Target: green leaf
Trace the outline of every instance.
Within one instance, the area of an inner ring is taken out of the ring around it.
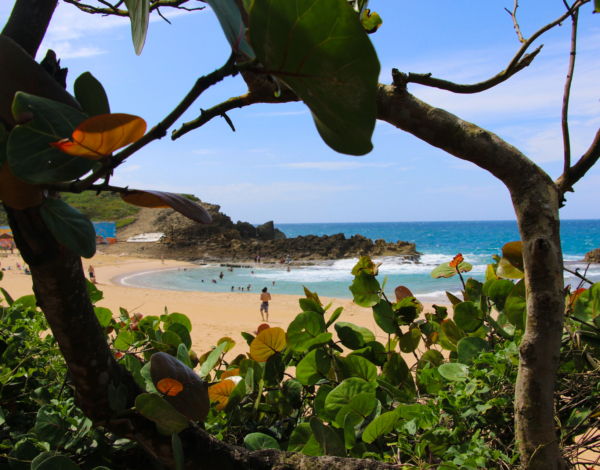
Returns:
[[[102,328],[106,328],[110,323],[112,319],[112,313],[109,309],[101,307],[94,307],[94,311]]]
[[[315,301],[311,299],[303,298],[299,298],[299,305],[303,312],[315,312],[323,315],[325,312],[324,308],[320,304]]]
[[[329,455],[341,457],[346,457],[346,452],[344,446],[336,432],[331,427],[324,425],[318,418],[314,417],[310,421],[310,425],[314,435],[325,455]]]
[[[144,379],[145,383],[145,387],[144,388],[150,393],[154,393],[158,394],[159,393],[155,386],[154,385],[151,377],[150,368],[150,363],[146,363],[142,368],[140,372],[140,373]]]
[[[5,417],[5,415],[1,407],[0,408],[0,426],[2,425],[6,422]]]
[[[371,307],[379,303],[379,297],[380,285],[376,278],[372,275],[363,270],[357,274],[352,284],[349,288],[353,295],[354,300],[357,305],[367,308]]]
[[[324,332],[326,328],[323,315],[312,311],[306,311],[306,312],[298,314],[295,319],[288,327],[287,334],[287,338],[291,348],[298,352],[302,352],[307,350],[310,343],[320,334]]]
[[[362,435],[362,440],[367,443],[371,443],[377,439],[389,433],[393,430],[396,423],[400,416],[394,411],[390,411],[379,416],[368,425]]]
[[[387,300],[384,299],[379,301],[379,303],[373,306],[373,313],[375,321],[380,328],[386,333],[391,334],[395,333],[398,325],[396,321],[396,316],[390,304]]]
[[[51,457],[43,460],[36,468],[38,470],[78,470],[81,468],[66,456],[62,455],[55,455]]]
[[[442,323],[441,328],[446,340],[450,343],[449,345],[454,347],[448,350],[455,351],[456,346],[461,339],[466,336],[464,332],[451,320],[447,320]],[[443,349],[448,349],[447,347]]]
[[[49,443],[52,447],[58,446],[63,440],[70,425],[61,417],[61,415],[53,410],[52,406],[46,405],[39,409],[35,424],[35,433],[39,440]]]
[[[300,382],[296,379],[291,379],[284,382],[281,387],[281,391],[283,395],[293,408],[300,408],[302,405],[302,401],[301,396],[302,386]]]
[[[401,384],[409,377],[410,371],[404,359],[399,353],[393,352],[390,356],[388,361],[385,367],[385,372],[387,377],[393,386],[397,386]]]
[[[335,420],[338,425],[343,428],[345,424],[346,417],[350,414],[354,427],[365,420],[372,412],[376,407],[378,402],[376,396],[372,393],[361,393],[352,397],[347,405],[343,406],[337,414]]]
[[[386,347],[382,344],[376,341],[372,341],[367,343],[364,348],[359,349],[352,352],[348,357],[356,355],[362,357],[366,359],[377,366],[383,366],[387,359],[387,351]]]
[[[82,257],[87,258],[93,257],[96,251],[96,235],[94,227],[87,217],[60,199],[46,198],[41,207],[41,214],[42,218],[58,241],[63,245]]]
[[[183,343],[178,346],[177,355],[177,359],[185,365],[190,368],[192,368],[192,365],[190,359],[189,352],[185,344]]]
[[[63,103],[75,109],[80,109],[79,104],[53,77],[49,75],[41,65],[36,62],[32,56],[6,35],[0,35],[0,61],[2,65],[0,69],[0,82],[2,86],[2,92],[0,96],[0,116],[13,127],[16,123],[11,110],[16,92],[23,92]]]
[[[223,351],[228,344],[228,342],[224,342],[217,346],[209,355],[206,361],[202,365],[198,374],[201,377],[206,377],[217,363]]]
[[[600,0],[595,0],[595,6],[594,13],[600,13]]]
[[[244,445],[248,451],[252,452],[257,450],[268,449],[275,449],[280,450],[279,443],[272,437],[268,435],[258,432],[247,434],[247,436],[244,439]]]
[[[157,330],[159,326],[160,320],[159,316],[149,315],[144,317],[138,322],[138,326],[139,330],[145,333],[147,329]]]
[[[328,417],[330,422],[335,420],[339,412],[344,406],[349,404],[351,399],[355,396],[362,393],[374,393],[376,388],[377,384],[372,382],[368,382],[359,378],[350,378],[345,380],[327,395],[324,408],[326,416]]]
[[[465,364],[459,363],[446,363],[439,366],[438,370],[441,376],[450,381],[465,381],[468,376],[468,368]]]
[[[505,313],[508,321],[518,329],[523,330],[525,329],[525,325],[527,310],[526,288],[524,279],[515,284],[505,303]]]
[[[244,24],[239,10],[234,0],[206,0],[215,13],[218,19],[233,52],[237,52],[241,51],[251,59],[255,57],[254,52],[245,39],[246,28]]]
[[[163,398],[154,394],[141,394],[136,398],[135,405],[136,409],[144,416],[157,424],[158,432],[164,435],[170,435],[180,432],[188,427],[188,421],[186,417],[182,415],[177,411]]]
[[[482,352],[488,350],[489,346],[487,342],[483,339],[476,337],[468,337],[460,340],[457,346],[458,362],[467,365],[472,365],[474,357],[478,357]]]
[[[114,343],[114,348],[121,350],[128,350],[134,342],[133,333],[127,330],[122,330],[117,336]]]
[[[458,327],[466,332],[471,333],[477,331],[483,323],[483,313],[481,309],[477,308],[473,302],[462,302],[454,307],[454,321]]]
[[[312,300],[318,304],[320,306],[324,305],[323,304],[318,295],[316,292],[312,292],[304,286],[303,287],[303,288],[306,298]]]
[[[173,456],[174,454],[175,468],[177,470],[183,470],[184,466],[184,456],[183,447],[179,436],[177,433],[173,433],[172,438]]]
[[[179,323],[173,323],[168,327],[167,332],[172,332],[176,334],[180,339],[183,344],[189,349],[191,349],[192,341],[188,329],[183,325]],[[163,342],[169,342],[164,339],[163,335]]]
[[[441,264],[435,268],[431,273],[431,277],[435,279],[440,278],[449,278],[457,274],[457,270],[449,265],[449,262]],[[468,272],[472,270],[472,265],[464,261],[459,264],[458,267],[461,273]]]
[[[368,38],[358,17],[345,0],[331,0],[325,3],[314,0],[300,0],[280,3],[273,0],[255,0],[250,10],[250,41],[259,61],[266,67],[266,72],[273,75],[293,89],[310,109],[321,137],[333,150],[352,155],[364,155],[372,150],[371,137],[374,130],[376,118],[376,96],[380,66],[374,47]]]
[[[13,298],[10,295],[5,289],[0,287],[0,291],[1,291],[8,305],[8,306],[12,306],[14,302]]]
[[[321,380],[327,378],[327,375],[331,367],[331,359],[323,349],[316,349],[311,351],[301,360],[296,369],[296,377],[301,384],[308,386],[314,385]]]
[[[374,382],[377,376],[377,369],[375,365],[365,358],[358,355],[348,355],[343,363],[342,368],[344,377],[358,377],[370,382]]]
[[[129,13],[131,25],[132,38],[136,54],[139,56],[141,53],[145,43],[149,23],[150,9],[150,0],[125,0],[125,4]]]
[[[314,410],[316,415],[323,420],[328,420],[327,415],[325,411],[325,403],[326,399],[329,394],[333,389],[333,387],[329,385],[321,385],[318,389],[315,397],[314,404]],[[335,415],[333,418],[335,419]]]
[[[428,393],[433,394],[437,393],[441,388],[443,383],[439,380],[430,379],[426,384],[421,380],[419,372],[425,368],[429,363],[430,369],[436,369],[444,363],[444,357],[438,350],[430,349],[422,355],[417,365],[416,383],[419,390],[422,394]]]
[[[353,415],[347,414],[344,419],[344,423],[343,427],[344,431],[344,441],[346,449],[352,449],[356,444],[356,434]]]
[[[419,328],[412,328],[400,338],[400,348],[402,352],[407,353],[411,353],[416,350],[420,342],[421,338],[421,332]]]
[[[600,315],[600,282],[597,282],[588,289],[581,293],[576,302],[574,308],[574,316],[579,319],[590,323],[596,316]]]
[[[46,460],[56,455],[54,452],[44,452],[35,457],[31,463],[31,470],[37,470],[38,467]]]
[[[206,417],[208,413],[210,405],[207,384],[191,369],[175,358],[163,352],[158,352],[151,357],[150,364],[150,371],[153,384],[157,386],[160,381],[166,378],[176,380],[183,385],[183,390],[174,396],[169,395],[165,395],[165,400],[184,416],[193,421],[203,421]]]
[[[84,72],[76,79],[73,86],[76,99],[81,105],[85,113],[90,117],[105,114],[110,114],[110,107],[106,93],[101,83],[89,72]]]
[[[125,354],[125,367],[130,371],[133,376],[135,381],[143,388],[146,389],[146,383],[144,378],[141,373],[142,368],[142,364],[140,362],[135,356],[130,354]]]
[[[374,33],[383,23],[383,22],[379,14],[375,12],[371,12],[367,9],[362,15],[361,22],[367,33]]]
[[[99,301],[103,299],[103,292],[98,289],[95,284],[86,279],[86,283],[89,297],[90,297],[90,301],[94,304]]]
[[[507,299],[514,288],[515,284],[509,280],[503,279],[499,279],[490,285],[487,294],[495,305],[496,310],[499,312],[503,311],[505,308],[505,304]]]
[[[308,344],[308,351],[312,351],[312,350],[317,348],[321,348],[330,342],[333,337],[333,333],[331,333],[326,332],[319,335]]]
[[[28,462],[32,462],[40,453],[36,446],[29,439],[21,441],[16,448],[11,451],[9,455],[14,460],[10,460],[10,468],[13,470],[29,470],[32,465]]]
[[[90,160],[64,153],[48,145],[70,137],[74,129],[88,117],[86,115],[67,105],[39,97],[20,92],[15,97],[13,105],[13,112],[16,117],[28,112],[33,115],[33,120],[24,125],[18,125],[10,133],[7,147],[8,159],[12,172],[20,179],[32,184],[55,183],[79,178],[92,169],[94,162]]]
[[[370,342],[375,340],[375,336],[369,329],[346,322],[337,322],[335,325],[335,329],[342,344],[347,348],[355,350],[365,347],[366,343]]]
[[[333,312],[329,320],[327,321],[326,326],[328,328],[340,317],[343,311],[343,307],[339,307]]]
[[[521,240],[505,244],[502,249],[502,258],[499,263],[496,273],[498,277],[509,279],[522,279],[524,276],[524,272],[523,249]]]
[[[298,425],[293,431],[290,437],[288,446],[287,451],[292,452],[302,452],[306,446],[309,440],[313,434],[311,429],[310,424],[305,422]]]

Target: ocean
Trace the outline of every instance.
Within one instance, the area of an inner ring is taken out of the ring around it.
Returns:
[[[276,224],[289,238],[301,235],[331,235],[343,232],[347,238],[358,233],[373,240],[384,239],[389,242],[401,240],[412,242],[422,255],[418,264],[393,257],[382,258],[379,277],[380,283],[388,276],[385,292],[392,299],[395,287],[402,285],[408,287],[416,297],[424,302],[447,302],[446,291],[458,294],[462,288],[458,276],[448,279],[432,279],[430,273],[438,264],[449,261],[458,253],[462,253],[466,261],[473,265],[473,270],[465,275],[483,281],[487,264],[491,263],[493,254],[500,255],[503,244],[520,239],[515,221],[469,221],[465,222],[399,222],[365,223],[297,224]],[[121,280],[125,284],[130,286],[189,291],[226,292],[244,287],[245,294],[258,294],[263,287],[267,287],[272,294],[286,294],[303,296],[303,285],[322,296],[337,298],[352,298],[349,289],[353,276],[349,273],[357,260],[338,260],[324,265],[300,267],[294,266],[287,272],[287,267],[267,268],[260,266],[253,268],[236,268],[232,274],[220,266],[203,266],[181,270],[169,270],[132,274]],[[586,252],[600,246],[600,220],[562,220],[561,225],[562,247],[566,266],[573,270],[579,268],[582,273],[587,267],[582,261]],[[587,277],[594,282],[600,281],[600,265],[591,265],[587,272]],[[576,286],[579,281],[575,276],[565,272],[565,283]],[[224,275],[223,280],[218,277],[222,271]]]

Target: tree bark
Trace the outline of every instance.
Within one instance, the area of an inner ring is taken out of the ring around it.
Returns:
[[[408,93],[399,73],[394,70],[395,86],[380,85],[378,95],[378,118],[412,134],[420,139],[461,159],[469,161],[490,172],[504,183],[510,192],[517,219],[523,247],[527,293],[527,325],[520,347],[520,364],[515,398],[517,443],[521,456],[522,468],[530,470],[561,470],[566,468],[555,432],[554,411],[555,378],[558,366],[564,317],[564,282],[562,272],[563,261],[560,240],[560,227],[558,211],[560,192],[547,174],[515,148],[492,133],[440,109],[432,107]]]
[[[14,7],[8,20],[3,29],[1,34],[11,38],[17,43],[34,58],[47,30],[48,25],[51,19],[58,2],[58,0],[16,0]]]

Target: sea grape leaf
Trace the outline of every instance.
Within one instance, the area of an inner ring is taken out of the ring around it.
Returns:
[[[509,296],[507,297],[504,310],[507,318],[510,322],[513,325],[518,329],[523,330],[525,329],[525,325],[527,310],[527,304],[525,280],[523,279],[515,284]]]
[[[405,382],[410,374],[410,371],[404,359],[401,355],[394,351],[390,356],[388,361],[385,367],[385,372],[388,379],[393,386],[398,386]]]
[[[299,298],[299,305],[303,312],[315,312],[323,315],[325,312],[324,308],[320,304],[315,301],[311,299],[306,298]]]
[[[39,440],[49,443],[52,447],[59,446],[70,426],[58,412],[54,411],[52,405],[47,405],[40,408],[37,414],[35,425],[35,433]]]
[[[327,375],[331,367],[331,359],[323,349],[314,349],[307,354],[300,362],[296,368],[296,375],[299,382],[307,386],[314,385],[321,380],[327,378]]]
[[[248,451],[252,452],[263,449],[275,449],[280,450],[279,443],[272,437],[268,435],[258,432],[247,434],[247,436],[244,439],[244,445]]]
[[[333,387],[329,385],[321,385],[318,389],[315,397],[314,404],[314,410],[316,415],[323,420],[329,421],[328,416],[325,410],[325,402],[328,395],[333,389]],[[335,419],[335,416],[332,418]]]
[[[97,317],[101,327],[106,328],[110,323],[112,319],[112,313],[109,309],[101,307],[94,307],[94,311],[96,316]]]
[[[210,398],[213,402],[217,403],[216,409],[220,411],[224,409],[227,405],[229,397],[237,385],[231,380],[227,379],[219,383],[211,386],[210,386],[208,390],[208,394]]]
[[[372,150],[371,136],[375,127],[376,115],[376,95],[380,65],[374,48],[367,36],[358,16],[345,0],[331,0],[325,3],[314,0],[298,0],[294,2],[276,2],[272,0],[254,0],[249,11],[250,23],[249,32],[251,45],[266,72],[287,84],[309,107],[320,135],[327,144],[336,151],[352,155],[364,155]]]
[[[314,349],[322,347],[330,342],[334,334],[326,332],[319,335],[308,344],[308,351],[312,351]]]
[[[254,52],[245,39],[246,28],[244,24],[239,10],[234,0],[206,0],[215,13],[218,19],[233,52],[242,52],[251,59],[255,58]]]
[[[346,449],[352,449],[356,444],[356,431],[354,425],[354,419],[351,414],[347,414],[344,419],[343,429],[344,431],[344,442]]]
[[[76,79],[73,86],[76,99],[81,105],[85,113],[90,117],[110,113],[109,101],[104,88],[100,82],[89,72],[84,72]]]
[[[125,0],[125,4],[129,13],[131,28],[132,38],[136,54],[139,56],[143,49],[148,31],[150,11],[150,0]]]
[[[217,342],[217,346],[218,346],[223,343],[226,343],[226,348],[225,346],[224,352],[226,353],[233,349],[234,348],[236,344],[234,340],[232,338],[228,337],[221,337]]]
[[[371,34],[377,31],[377,29],[384,23],[380,16],[377,12],[372,12],[367,8],[361,16],[361,22],[367,33]]]
[[[172,438],[172,443],[175,465],[175,470],[184,470],[184,455],[183,446],[180,438],[177,433],[173,433]],[[93,469],[96,470],[98,469]]]
[[[434,279],[441,278],[449,278],[457,274],[457,268],[450,266],[450,262],[441,264],[432,270],[431,275]],[[472,265],[464,261],[458,264],[458,269],[461,273],[468,272],[472,270]]]
[[[137,141],[143,136],[146,130],[146,122],[140,117],[122,113],[97,115],[84,121],[77,126],[70,137],[57,142],[50,142],[51,146],[66,154],[78,156],[90,160],[100,160],[117,150]]]
[[[343,363],[342,368],[344,377],[359,377],[370,382],[374,382],[377,376],[377,369],[375,365],[365,358],[358,355],[348,355]]]
[[[313,434],[309,423],[305,422],[295,427],[290,437],[288,446],[287,451],[292,452],[302,452],[307,444],[310,438]]]
[[[284,330],[278,327],[269,328],[260,332],[252,342],[250,346],[250,354],[253,359],[258,362],[266,362],[269,357],[283,350],[286,345],[286,335]]]
[[[435,369],[444,363],[444,357],[438,350],[430,349],[423,354],[417,365],[417,371],[423,370],[429,363],[430,369]],[[425,384],[420,378],[420,374],[417,372],[416,381],[416,384],[419,390],[422,394],[427,393],[437,393],[442,387],[441,381],[431,380]]]
[[[502,249],[502,258],[499,263],[496,273],[498,277],[509,279],[522,279],[524,276],[524,272],[523,249],[521,240],[505,244]]]
[[[471,333],[477,331],[483,323],[483,313],[481,309],[477,308],[473,302],[462,302],[454,307],[454,321],[458,327],[466,332]]]
[[[584,321],[589,322],[600,314],[600,282],[594,284],[588,289],[580,293],[575,303],[574,316]]]
[[[323,306],[323,304],[318,295],[317,292],[312,292],[304,286],[303,287],[303,288],[306,298],[312,300],[318,304],[319,306]]]
[[[334,421],[336,418],[338,413],[345,405],[349,404],[351,399],[355,396],[361,393],[374,393],[376,388],[377,384],[372,382],[368,382],[359,378],[347,378],[326,396],[324,410],[329,421]]]
[[[225,409],[226,412],[231,412],[239,405],[246,395],[247,389],[246,383],[244,380],[240,380],[230,394]],[[234,381],[233,379],[229,381]]]
[[[124,363],[126,368],[130,371],[133,376],[135,380],[142,388],[146,389],[146,385],[145,378],[141,375],[142,366],[140,362],[134,355],[126,354]]]
[[[400,340],[400,347],[401,351],[406,353],[410,353],[416,350],[420,342],[421,338],[421,332],[419,328],[412,328],[402,336]]]
[[[191,349],[192,341],[188,330],[183,324],[175,323],[170,325],[164,333],[171,332],[175,333],[181,340],[181,342],[185,345],[188,350]],[[163,342],[166,342],[163,335]]]
[[[375,337],[374,333],[369,330],[369,329],[365,327],[361,327],[351,323],[345,322],[337,322],[336,325],[336,331],[338,324],[340,328],[346,327],[350,328],[361,335],[366,344],[370,342],[375,341]]]
[[[176,323],[182,325],[191,333],[192,329],[192,325],[190,319],[185,314],[177,313],[170,313],[164,323],[164,330],[168,330],[171,325]]]
[[[42,218],[55,237],[61,244],[70,249],[75,253],[85,258],[89,258],[93,257],[96,251],[96,233],[92,224],[89,219],[76,209],[72,207],[61,199],[46,198],[43,203],[40,211]]]
[[[383,299],[373,306],[373,312],[374,318],[377,324],[385,333],[392,334],[396,332],[398,324],[397,323],[395,314],[390,304],[387,300]]]
[[[177,380],[168,378],[164,378],[159,381],[156,385],[157,390],[165,395],[174,396],[178,395],[183,389],[183,385]]]
[[[312,311],[307,311],[297,315],[294,321],[292,321],[288,327],[287,336],[290,346],[293,350],[300,352],[306,351],[310,343],[318,336],[322,333],[324,333],[326,328],[323,315]]]
[[[368,425],[362,435],[362,440],[367,443],[371,443],[380,437],[385,435],[391,432],[399,418],[398,412],[390,411],[379,416]]]
[[[357,305],[367,308],[371,307],[379,303],[379,297],[380,285],[375,276],[363,270],[358,273],[355,278],[352,285],[349,288],[353,295],[354,300]]]
[[[28,112],[34,118],[24,124],[16,126],[10,133],[7,150],[10,167],[14,174],[21,180],[33,184],[55,183],[79,178],[92,169],[94,162],[75,156],[66,154],[52,147],[50,143],[59,141],[70,136],[75,128],[86,119],[86,115],[67,105],[43,98],[20,92],[15,96],[12,110],[16,118]]]
[[[353,268],[351,272],[352,275],[357,276],[362,270],[369,274],[374,276],[378,274],[378,268],[381,263],[377,264],[374,263],[369,256],[362,256],[357,263]]]
[[[325,455],[329,455],[341,457],[345,457],[346,453],[344,445],[335,431],[330,427],[325,425],[316,417],[312,417],[310,421],[310,425],[314,435]]]
[[[460,363],[446,363],[439,366],[438,370],[440,374],[446,379],[450,381],[465,381],[468,376],[468,366],[464,364]]]
[[[175,380],[182,385],[182,389],[174,395],[167,394],[164,398],[171,405],[180,413],[192,421],[203,421],[207,416],[209,409],[209,400],[206,382],[199,377],[194,371],[172,356],[163,352],[153,354],[150,360],[150,374],[154,385],[160,390],[159,384],[162,380],[167,379]]]
[[[42,66],[36,62],[32,56],[6,35],[0,35],[0,82],[2,86],[2,92],[0,96],[0,116],[8,123],[13,126],[17,123],[12,111],[13,101],[17,92],[21,92],[61,103],[77,110],[81,110],[79,103],[52,77],[48,74]]]
[[[488,293],[489,298],[495,303],[495,307],[498,312],[504,311],[506,301],[508,297],[514,288],[514,284],[510,281],[505,279],[498,279],[489,286]]]
[[[145,393],[140,395],[136,398],[135,405],[137,411],[147,418],[156,423],[159,433],[166,435],[172,435],[174,432],[177,433],[188,427],[188,419],[177,411],[163,398],[158,395]]]
[[[481,352],[489,349],[489,345],[484,339],[476,337],[468,337],[460,340],[457,346],[458,360],[461,364],[471,365],[473,362],[473,358],[479,356]]]
[[[126,202],[132,205],[149,208],[171,208],[188,218],[198,223],[205,224],[211,224],[212,218],[206,209],[202,206],[182,196],[176,194],[158,191],[131,190],[126,193],[120,193],[121,198]]]
[[[234,368],[236,369],[229,369],[225,371],[221,374],[220,379],[223,380],[227,378],[228,377],[236,376],[240,376],[240,369],[238,368]]]
[[[343,307],[338,307],[332,314],[328,321],[327,320],[326,326],[327,328],[331,326],[341,315],[343,311]]]
[[[64,455],[60,455],[52,454],[52,456],[41,461],[37,467],[36,465],[36,470],[78,470],[81,468],[68,457]],[[33,469],[33,462],[32,467]]]
[[[376,407],[378,402],[376,396],[372,393],[361,393],[351,398],[348,404],[342,407],[336,416],[335,422],[341,427],[343,428],[346,417],[350,415],[354,425],[355,426],[367,418]]]

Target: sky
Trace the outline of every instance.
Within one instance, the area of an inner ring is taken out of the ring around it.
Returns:
[[[483,220],[515,220],[507,188],[489,173],[433,147],[384,122],[378,121],[373,137],[374,150],[363,158],[334,153],[319,137],[307,107],[301,103],[255,105],[228,113],[236,128],[235,134],[221,117],[173,142],[167,137],[142,149],[117,169],[111,183],[117,185],[192,194],[219,206],[235,221],[293,223]],[[86,14],[60,1],[36,60],[40,60],[51,47],[69,70],[67,84],[70,92],[75,78],[87,70],[100,80],[107,92],[112,111],[143,116],[150,128],[166,116],[186,94],[197,78],[222,66],[231,50],[211,8],[196,12],[162,10],[171,25],[153,13],[142,56],[135,56],[128,19]],[[370,8],[380,14],[384,25],[371,36],[381,64],[380,83],[391,83],[391,69],[426,74],[460,83],[475,83],[495,75],[506,67],[520,46],[506,7],[512,10],[513,0],[421,0],[371,0]],[[571,26],[569,21],[540,37],[529,50],[545,45],[533,64],[499,86],[475,95],[459,95],[410,83],[408,90],[420,99],[496,133],[542,167],[554,180],[562,174],[563,155],[561,111],[564,83],[568,66]],[[600,14],[593,15],[591,4],[581,9],[576,66],[569,112],[573,162],[587,150],[600,126]],[[564,219],[600,219],[600,165],[596,165],[575,187],[560,215]],[[521,0],[517,18],[525,38],[566,11],[562,0]],[[173,127],[196,118],[204,110],[247,91],[242,77],[228,78],[205,92]],[[8,19],[13,1],[0,1],[0,25]],[[207,5],[193,0],[194,7]]]

